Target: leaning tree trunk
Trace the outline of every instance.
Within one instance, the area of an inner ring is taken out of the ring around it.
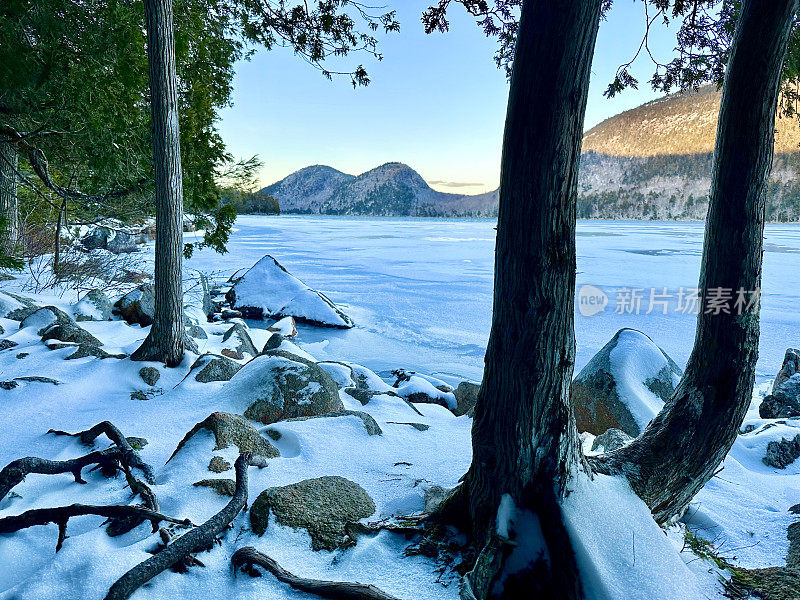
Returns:
[[[15,145],[8,143],[0,143],[0,218],[5,222],[0,229],[0,253],[10,257],[14,254],[19,237],[19,225],[17,192],[18,180],[16,171],[18,167],[18,155]]]
[[[175,61],[172,0],[144,0],[146,18],[153,140],[155,176],[156,226],[155,261],[155,301],[153,326],[142,346],[133,354],[132,359],[161,361],[168,366],[176,366],[182,361],[184,348],[184,333],[182,299],[183,204],[178,114],[177,80]]]
[[[773,153],[775,113],[782,68],[797,0],[744,0],[735,32],[723,90],[717,132],[713,174],[699,286],[702,301],[695,342],[684,376],[672,398],[639,438],[631,444],[596,461],[596,470],[626,474],[634,490],[647,502],[658,522],[665,522],[683,513],[689,502],[715,472],[733,444],[752,397],[759,336],[758,304],[746,307],[752,293],[760,290],[766,191]],[[732,294],[730,313],[715,314],[713,298],[720,298],[720,290]],[[741,289],[745,305],[735,305]]]
[[[491,546],[500,500],[538,513],[551,559],[548,575],[540,572],[505,589],[504,598],[524,597],[579,598],[582,594],[574,557],[561,517],[559,501],[567,479],[583,465],[569,395],[575,352],[573,313],[576,264],[575,231],[578,165],[592,58],[599,24],[601,0],[572,0],[556,3],[546,0],[525,0],[522,6],[505,126],[496,248],[493,317],[482,382],[472,429],[473,461],[461,487],[475,540]],[[488,576],[473,572],[472,593],[479,598],[491,596],[491,579],[502,568],[499,561]]]

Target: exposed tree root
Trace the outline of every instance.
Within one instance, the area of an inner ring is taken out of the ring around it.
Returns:
[[[96,438],[103,434],[107,436],[119,449],[121,453],[121,462],[126,466],[130,468],[137,468],[143,473],[147,483],[153,484],[155,480],[152,467],[141,459],[138,453],[133,449],[128,441],[118,428],[109,421],[104,421],[85,431],[74,433],[51,429],[47,432],[57,435],[65,435],[73,437],[78,437],[83,444],[88,445],[93,444]]]
[[[142,585],[165,570],[185,560],[191,553],[212,547],[217,536],[225,530],[231,522],[247,504],[247,466],[266,467],[266,460],[259,456],[243,452],[235,462],[236,484],[234,495],[230,501],[223,509],[201,525],[167,544],[165,548],[156,554],[132,568],[112,585],[104,600],[126,600]]]
[[[151,521],[154,532],[158,530],[158,523],[165,522],[188,526],[193,525],[188,519],[182,520],[165,515],[142,507],[122,505],[101,506],[93,505],[72,504],[68,506],[52,508],[32,509],[21,514],[0,519],[0,533],[12,533],[28,527],[55,523],[59,529],[59,533],[56,551],[60,550],[66,537],[66,526],[69,519],[73,517],[89,515],[95,515],[107,517],[111,519],[137,517]]]
[[[76,482],[82,484],[87,483],[82,477],[82,470],[89,465],[97,465],[105,475],[110,476],[116,474],[120,453],[118,448],[112,448],[102,451],[96,451],[78,458],[61,461],[56,461],[35,457],[27,457],[15,460],[10,463],[0,471],[0,501],[12,490],[10,489],[22,482],[28,474],[59,474],[68,473],[72,474]],[[154,511],[158,508],[149,507]]]
[[[358,583],[326,581],[299,577],[282,568],[275,560],[251,547],[246,547],[238,550],[233,554],[231,561],[235,572],[240,568],[252,576],[260,576],[253,566],[260,566],[272,574],[280,581],[298,590],[332,600],[399,600],[394,596],[390,595],[375,586]]]

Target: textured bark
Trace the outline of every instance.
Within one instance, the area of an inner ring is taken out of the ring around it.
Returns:
[[[766,188],[772,159],[775,114],[780,76],[794,14],[797,9],[797,0],[745,0],[736,28],[722,96],[715,149],[713,175],[699,286],[703,299],[719,287],[739,291],[760,289]],[[593,462],[596,470],[626,474],[634,490],[648,503],[657,521],[664,522],[682,514],[694,496],[712,476],[734,442],[752,397],[759,335],[758,307],[740,314],[699,314],[695,344],[682,380],[671,400],[638,439],[629,445]]]
[[[15,146],[9,143],[0,143],[0,215],[7,221],[5,230],[0,233],[0,253],[13,256],[19,237],[19,226],[17,189],[18,185],[18,178],[16,172],[18,165],[18,154]]]
[[[153,144],[155,175],[156,221],[155,266],[155,313],[152,327],[142,346],[131,356],[132,360],[159,361],[169,366],[177,366],[183,359],[185,334],[183,322],[182,264],[183,248],[183,201],[178,114],[177,80],[175,61],[172,0],[144,0],[147,31],[147,44],[153,129]]]
[[[528,598],[537,591],[544,597],[574,598],[583,596],[570,542],[554,539],[564,532],[558,503],[568,478],[583,465],[569,395],[575,352],[573,313],[576,262],[575,233],[578,164],[591,65],[599,20],[601,0],[574,0],[558,3],[541,0],[526,0],[523,4],[510,90],[503,148],[495,269],[493,318],[483,377],[473,424],[473,460],[463,484],[476,541],[490,541],[501,496],[508,493],[518,507],[551,514],[542,523],[551,558],[550,572],[517,594]],[[493,586],[482,583],[479,587],[485,592]],[[515,595],[507,589],[504,597],[511,598]]]
[[[254,565],[260,566],[272,574],[280,581],[287,584],[293,588],[331,600],[398,600],[395,596],[391,596],[374,586],[360,583],[342,582],[319,580],[299,577],[281,567],[275,560],[251,547],[245,547],[236,551],[231,558],[231,562],[234,568],[234,573],[241,568],[246,569],[252,573],[256,573],[253,569]]]

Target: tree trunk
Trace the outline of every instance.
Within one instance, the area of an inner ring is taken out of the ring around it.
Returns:
[[[512,590],[507,584],[503,598],[523,597],[576,598],[583,596],[572,550],[562,522],[559,501],[568,478],[583,464],[569,394],[575,351],[573,314],[576,263],[575,232],[578,165],[592,58],[599,22],[601,0],[572,0],[556,3],[545,0],[525,0],[522,8],[505,125],[496,249],[493,318],[482,383],[472,428],[473,460],[462,486],[474,538],[491,546],[501,497],[508,495],[516,507],[538,513],[551,559],[548,576],[540,572]],[[470,591],[477,597],[491,597],[491,584],[484,579]]]
[[[178,113],[177,80],[175,62],[172,0],[144,0],[147,32],[147,45],[151,99],[155,177],[156,223],[155,266],[155,294],[154,321],[150,332],[143,344],[132,356],[133,360],[159,360],[169,366],[177,366],[183,360],[184,341],[182,278],[183,234],[183,205]]]
[[[0,216],[5,222],[4,227],[0,229],[0,253],[9,256],[13,256],[19,239],[19,225],[17,192],[18,182],[16,171],[18,167],[18,155],[15,145],[8,143],[0,143]]]
[[[593,461],[598,471],[626,474],[633,488],[650,507],[657,521],[662,523],[681,515],[697,492],[711,478],[733,444],[752,397],[759,336],[758,304],[741,312],[735,307],[738,290],[755,291],[760,289],[766,192],[773,151],[775,111],[783,63],[797,0],[744,0],[735,32],[723,90],[716,140],[713,174],[699,286],[702,302],[695,342],[685,374],[671,400],[638,439],[622,449]],[[728,290],[733,296],[730,314],[708,312],[708,299],[716,297],[718,289]]]

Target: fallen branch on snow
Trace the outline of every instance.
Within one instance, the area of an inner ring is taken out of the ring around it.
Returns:
[[[234,572],[240,568],[254,576],[261,575],[253,569],[254,565],[260,566],[272,574],[280,581],[298,590],[332,600],[398,600],[395,596],[391,596],[375,586],[360,583],[327,581],[299,577],[282,568],[275,560],[251,547],[244,547],[236,551],[231,558]]]
[[[154,532],[158,530],[158,523],[163,521],[192,527],[192,522],[187,519],[181,520],[142,507],[122,505],[112,505],[106,506],[73,504],[69,506],[29,510],[21,514],[7,517],[0,519],[0,533],[12,533],[28,527],[55,523],[59,529],[58,541],[56,547],[56,551],[60,550],[66,537],[66,526],[69,519],[73,517],[89,515],[96,515],[114,519],[137,517],[151,521]]]
[[[141,470],[148,484],[153,484],[155,480],[152,467],[141,459],[138,453],[133,449],[128,441],[118,428],[109,421],[104,421],[85,431],[74,433],[51,429],[47,432],[57,435],[64,435],[74,437],[78,437],[83,444],[88,445],[93,444],[96,438],[104,434],[118,447],[121,453],[121,462],[128,467]]]
[[[231,522],[247,504],[247,466],[265,467],[267,463],[262,457],[243,452],[235,462],[236,486],[232,499],[223,509],[201,525],[177,538],[156,554],[132,568],[112,585],[104,600],[126,600],[141,586],[165,570],[185,560],[189,554],[212,547],[217,536],[225,530]]]
[[[97,465],[105,475],[110,476],[116,473],[117,467],[117,462],[120,458],[119,449],[115,447],[104,451],[96,451],[78,458],[61,461],[56,461],[35,457],[27,457],[15,460],[10,463],[0,471],[0,501],[10,492],[12,488],[21,483],[28,474],[56,474],[71,473],[77,483],[83,484],[87,483],[82,477],[82,470],[89,465]]]

